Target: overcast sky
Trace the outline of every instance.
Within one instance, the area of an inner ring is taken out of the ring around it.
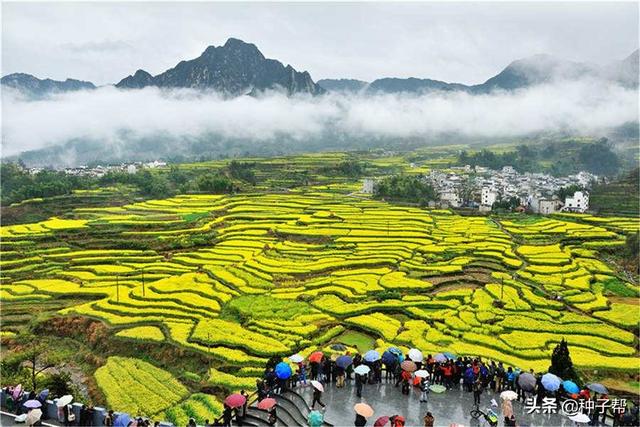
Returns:
[[[141,68],[155,74],[174,66],[178,61],[198,57],[208,45],[221,45],[231,36],[256,44],[265,56],[290,64],[299,70],[308,70],[314,79],[348,77],[369,80],[387,76],[428,78],[472,84],[482,82],[498,72],[513,60],[539,53],[550,53],[569,59],[602,63],[625,57],[638,47],[638,3],[402,3],[351,4],[325,3],[95,3],[2,3],[2,73],[23,72],[56,79],[77,78],[100,84],[113,83]]]

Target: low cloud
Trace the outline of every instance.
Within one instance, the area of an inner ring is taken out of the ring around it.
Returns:
[[[596,135],[606,130],[638,119],[638,92],[607,82],[584,79],[537,86],[526,90],[479,95],[463,93],[433,93],[421,95],[378,95],[370,96],[331,94],[319,97],[288,97],[274,92],[258,97],[223,98],[214,93],[204,93],[188,89],[171,91],[149,88],[138,90],[119,90],[113,87],[103,87],[96,90],[57,94],[45,99],[28,100],[8,88],[3,91],[3,125],[2,138],[4,155],[61,144],[72,139],[88,139],[121,145],[131,138],[169,137],[177,140],[213,135],[229,138],[255,140],[257,144],[275,141],[283,135],[303,145],[307,140],[329,134],[358,138],[431,138],[443,134],[458,133],[466,136],[491,137],[520,136],[549,131],[560,131]]]

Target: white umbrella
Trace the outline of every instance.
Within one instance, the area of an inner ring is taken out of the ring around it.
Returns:
[[[19,415],[14,418],[14,422],[17,423],[25,423],[25,422],[27,418],[27,414],[26,413],[22,413],[24,414]]]
[[[324,392],[324,388],[322,384],[319,381],[313,380],[312,379],[311,384],[312,386],[318,390],[322,392]]]
[[[42,411],[38,408],[36,408],[28,412],[25,422],[27,425],[32,426],[41,419],[42,415]]]
[[[430,375],[428,371],[424,370],[417,370],[419,371],[415,371],[414,374],[417,377],[424,378],[428,378]]]
[[[503,391],[500,395],[500,398],[504,400],[514,400],[518,397],[516,392],[511,390],[505,390],[507,391]]]
[[[56,402],[57,407],[63,407],[69,404],[73,401],[73,396],[71,395],[65,395],[58,399],[57,404]]]
[[[413,348],[411,349],[410,349],[408,353],[409,359],[415,362],[422,362],[423,360],[423,355],[421,351],[417,349]]]
[[[364,365],[358,365],[354,370],[355,373],[359,375],[365,375],[369,373],[370,372],[370,368],[368,366]]]
[[[580,423],[588,423],[591,421],[588,415],[587,415],[583,413],[579,413],[569,417],[569,419],[575,422]]]
[[[295,363],[299,363],[303,361],[304,359],[304,357],[298,354],[294,354],[288,358],[291,362]]]

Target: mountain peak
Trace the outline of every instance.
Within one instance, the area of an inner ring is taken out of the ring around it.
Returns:
[[[32,97],[40,97],[55,93],[83,90],[91,89],[95,89],[95,85],[90,82],[68,78],[63,81],[52,80],[48,78],[44,79],[40,79],[32,75],[25,73],[14,73],[2,77],[0,83],[4,86],[11,87],[20,91]]]
[[[208,46],[199,58],[180,62],[174,67],[154,77],[145,72],[139,74],[140,70],[133,76],[126,77],[115,86],[126,88],[139,88],[147,86],[168,87],[178,87],[204,89],[211,89],[230,96],[236,96],[248,93],[257,93],[267,90],[284,90],[287,94],[300,93],[318,94],[323,92],[322,88],[315,84],[307,72],[299,72],[290,66],[285,66],[278,61],[265,58],[255,45],[235,38],[229,38],[223,46]]]

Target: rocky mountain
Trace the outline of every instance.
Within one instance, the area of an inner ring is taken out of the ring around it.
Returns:
[[[357,93],[366,88],[369,83],[361,80],[351,79],[322,79],[317,81],[318,85],[327,91],[332,92]]]
[[[69,78],[64,81],[58,81],[50,79],[40,79],[32,75],[23,73],[15,73],[4,76],[0,81],[2,85],[16,89],[27,95],[34,97],[39,97],[54,93],[95,89],[96,87],[93,83]]]
[[[255,45],[231,37],[222,47],[208,46],[199,58],[179,62],[175,67],[155,76],[151,76],[148,72],[141,70],[115,84],[120,88],[140,88],[148,86],[155,86],[163,88],[189,88],[214,90],[229,96],[257,93],[267,90],[283,90],[289,95],[297,93],[305,93],[316,95],[325,91],[314,82],[308,72],[299,72],[289,65],[285,66],[279,61],[265,58]]]

